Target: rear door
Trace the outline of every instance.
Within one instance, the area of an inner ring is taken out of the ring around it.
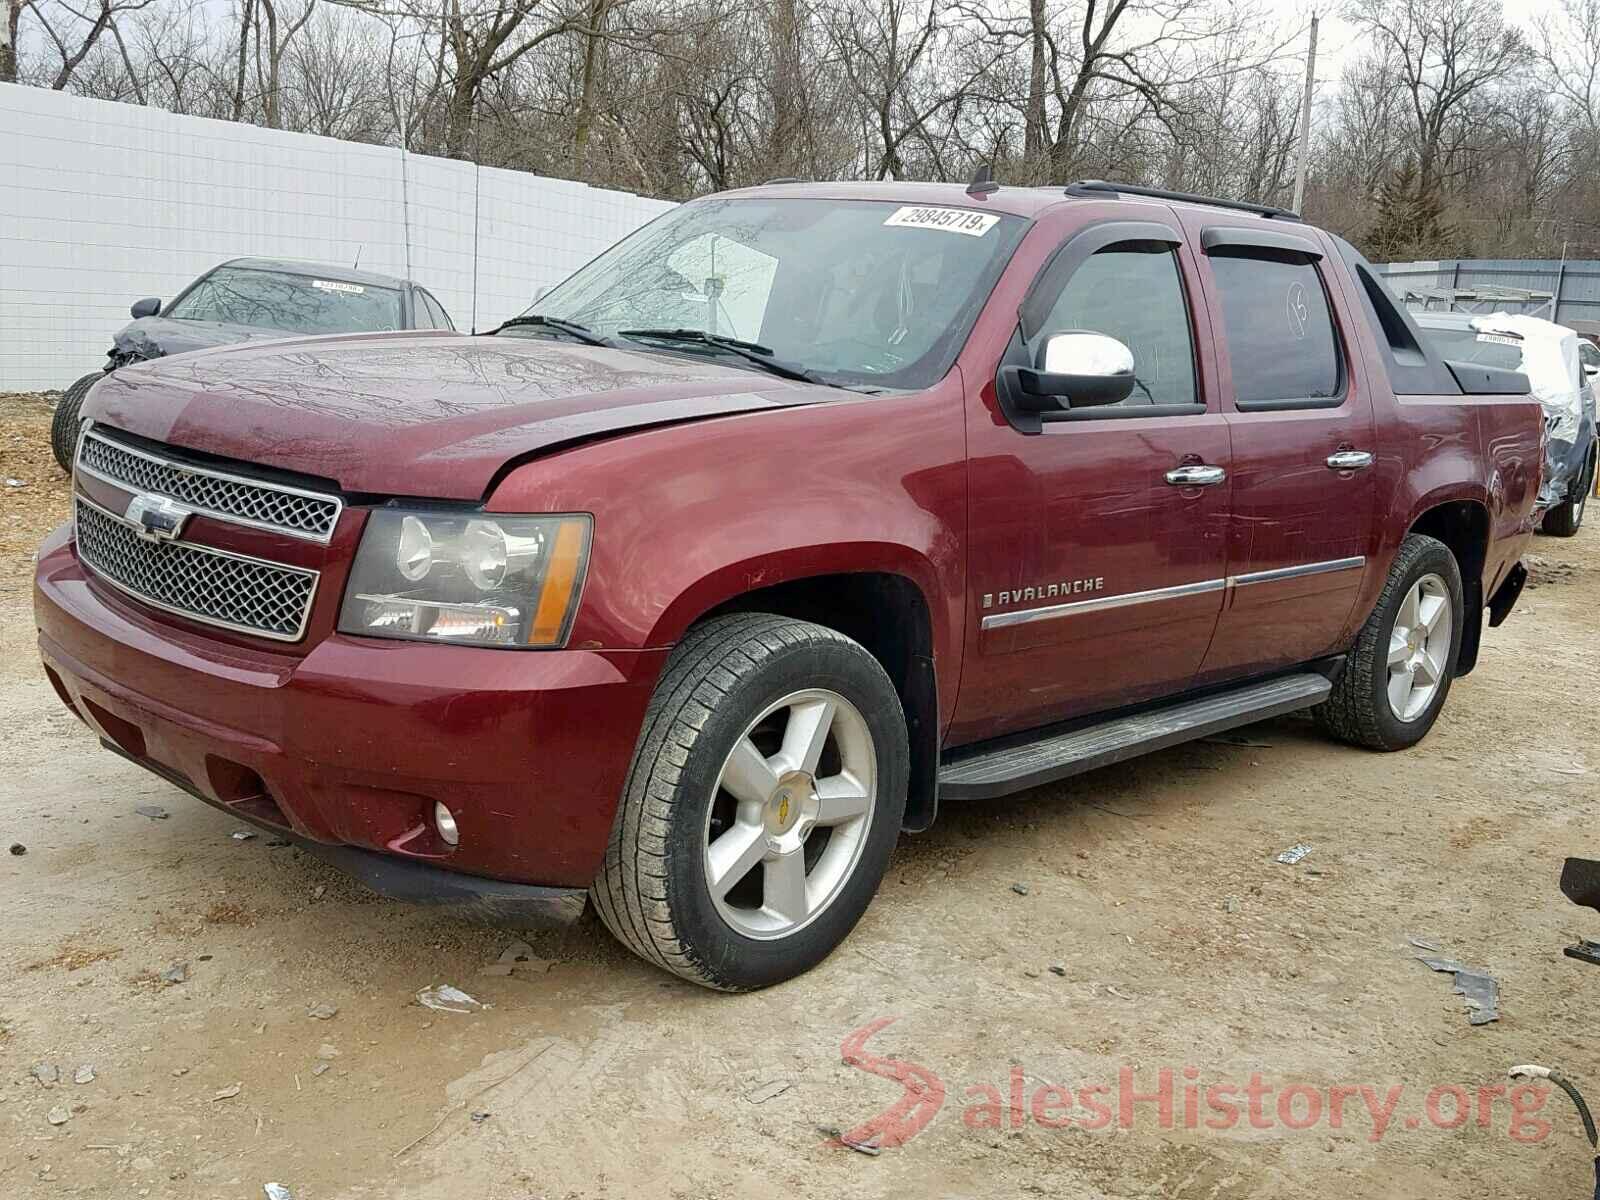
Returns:
[[[1073,411],[1040,423],[1010,419],[997,399],[995,379],[969,379],[970,539],[967,650],[951,742],[957,744],[1131,704],[1183,690],[1192,682],[1214,630],[1223,588],[1229,461],[1228,430],[1212,388],[1210,346],[1192,258],[1170,209],[1121,203],[1116,211],[1152,219],[1103,221],[1073,230],[1044,267],[1026,301],[1005,361],[1030,366],[1043,339],[1055,331],[1090,330],[1114,336],[1133,352],[1138,383],[1119,405]],[[1203,468],[1194,484],[1182,470]]]
[[[1365,373],[1350,349],[1355,343],[1352,315],[1342,310],[1319,237],[1304,227],[1262,220],[1247,223],[1194,209],[1183,216],[1187,233],[1198,246],[1220,360],[1223,409],[1231,435],[1233,476],[1226,589],[1219,624],[1197,682],[1208,684],[1303,663],[1337,650],[1347,635],[1374,549],[1377,446],[1373,408]]]

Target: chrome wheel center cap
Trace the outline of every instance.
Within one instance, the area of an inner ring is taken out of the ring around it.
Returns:
[[[769,841],[787,844],[797,839],[803,841],[815,821],[818,810],[813,777],[803,772],[794,772],[781,778],[777,787],[763,808],[763,819]]]

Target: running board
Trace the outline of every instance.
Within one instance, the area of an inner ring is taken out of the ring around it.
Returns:
[[[1313,706],[1329,697],[1333,685],[1322,674],[1304,673],[1254,684],[1223,693],[1118,718],[1068,732],[958,757],[942,764],[939,774],[939,798],[957,800],[984,799],[1020,791],[1189,741]]]

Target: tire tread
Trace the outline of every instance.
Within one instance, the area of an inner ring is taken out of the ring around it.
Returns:
[[[697,954],[676,928],[668,897],[666,853],[680,777],[711,713],[743,678],[759,670],[773,655],[801,646],[834,643],[857,649],[850,639],[826,627],[772,614],[740,613],[712,619],[692,629],[675,648],[652,697],[629,770],[600,873],[591,888],[591,898],[604,924],[623,944],[645,960],[693,982],[722,990],[739,990]]]
[[[78,435],[79,415],[84,397],[91,386],[103,377],[105,373],[97,371],[76,380],[65,391],[52,416],[50,437],[52,452],[61,468],[70,473]]]
[[[1380,595],[1348,655],[1346,667],[1328,699],[1310,710],[1320,728],[1338,739],[1367,749],[1386,750],[1395,748],[1380,726],[1370,692],[1370,680],[1378,662],[1387,660],[1387,632],[1389,616],[1409,582],[1411,571],[1420,560],[1438,551],[1451,554],[1448,546],[1436,539],[1419,533],[1406,536],[1393,562]],[[1455,614],[1459,626],[1461,614]]]

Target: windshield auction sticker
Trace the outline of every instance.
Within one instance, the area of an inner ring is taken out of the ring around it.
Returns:
[[[364,294],[365,290],[364,286],[338,281],[313,280],[312,286],[321,290],[349,294]]]
[[[998,216],[959,209],[913,206],[898,208],[883,224],[887,227],[920,228],[980,237],[984,235],[1000,221]]]

